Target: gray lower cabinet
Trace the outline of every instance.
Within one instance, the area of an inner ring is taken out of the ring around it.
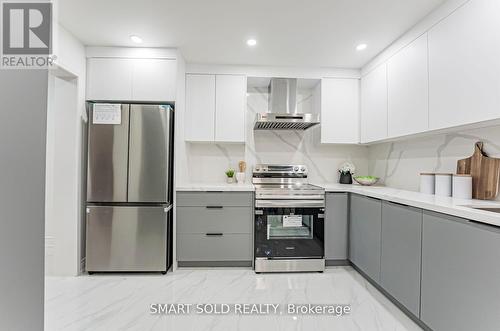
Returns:
[[[328,193],[326,196],[325,221],[325,258],[327,262],[338,261],[344,261],[348,259],[348,215],[349,197],[348,193]]]
[[[232,261],[236,265],[242,265],[234,262],[246,262],[251,266],[252,254],[253,192],[177,192],[176,222],[177,244],[177,260],[180,266],[185,265],[215,266],[222,265],[231,265]]]
[[[381,234],[381,214],[382,204],[381,200],[354,194],[351,197],[350,214],[349,243],[349,256],[351,261],[367,275],[375,281],[380,282]]]
[[[227,207],[231,206],[236,207],[249,207],[253,206],[253,192],[207,192],[197,191],[195,192],[178,192],[176,198],[176,205],[181,207],[198,206],[206,207],[207,206],[215,207],[222,206]]]
[[[196,261],[251,261],[252,257],[252,237],[246,234],[225,234],[224,233],[211,235],[201,234],[180,234],[177,238],[177,257],[179,261],[187,261],[191,262]]]
[[[421,239],[423,211],[417,208],[400,205],[384,201],[382,204],[382,223],[381,246],[381,264],[380,285],[391,295],[417,317],[419,316],[420,306],[420,283],[421,261]]]
[[[219,208],[195,207],[177,207],[177,229],[178,233],[196,234],[217,233],[242,233],[251,234],[253,222],[249,218],[253,211],[251,207],[221,207]]]
[[[500,330],[500,229],[493,227],[470,222],[454,217],[425,211],[423,221],[421,314],[420,319],[435,331],[468,331],[472,330],[491,331]]]

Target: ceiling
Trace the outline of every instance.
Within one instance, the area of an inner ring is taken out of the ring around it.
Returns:
[[[179,47],[188,63],[204,63],[360,68],[402,34],[445,0],[202,0],[60,0],[57,8],[60,22],[86,45],[107,46],[138,46],[130,40],[129,35],[138,35],[144,39],[142,47]],[[248,38],[255,38],[258,43],[253,49],[245,44]],[[369,47],[363,51],[356,51],[355,46],[365,42]]]

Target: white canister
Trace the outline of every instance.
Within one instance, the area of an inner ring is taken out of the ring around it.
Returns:
[[[452,174],[450,173],[436,173],[435,176],[435,195],[448,197],[452,196]]]
[[[420,176],[420,192],[426,194],[435,194],[435,174],[433,173],[421,173]]]
[[[246,179],[246,174],[243,172],[237,172],[236,175],[236,180],[238,184],[244,184]]]
[[[472,176],[470,175],[453,175],[453,182],[452,184],[453,188],[452,187],[453,194],[452,192],[454,198],[467,199],[472,199]]]

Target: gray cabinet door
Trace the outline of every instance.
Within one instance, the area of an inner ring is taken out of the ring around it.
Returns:
[[[384,201],[382,205],[382,224],[381,247],[381,270],[380,285],[390,294],[416,316],[419,317],[420,299],[421,244],[422,218],[422,210],[412,207],[400,205]]]
[[[350,260],[365,273],[378,283],[380,279],[381,234],[381,208],[382,204],[380,200],[372,198],[356,195],[351,195],[350,222],[350,239],[349,252]]]
[[[203,207],[177,207],[177,233],[190,234],[204,234],[213,232],[218,233],[241,233],[252,234],[252,219],[253,209],[249,207],[223,207],[214,209]]]
[[[129,105],[121,105],[121,120],[120,124],[100,124],[94,123],[93,117],[93,104],[89,102],[88,107],[89,120],[88,133],[88,157],[87,180],[87,201],[92,202],[127,202],[127,172],[129,133]]]
[[[348,240],[348,214],[349,198],[348,193],[330,193],[326,195],[325,224],[325,260],[347,260]]]
[[[130,105],[130,139],[128,172],[129,176],[128,181],[128,202],[155,202],[162,203],[171,202],[167,194],[168,180],[169,148],[171,113],[170,106],[154,105]]]
[[[468,331],[472,330],[491,331],[500,330],[500,229],[470,222],[457,218],[431,212],[424,212],[423,224],[422,269],[421,320],[434,330],[439,331]]]
[[[204,207],[227,207],[231,206],[236,207],[253,207],[253,192],[202,192],[204,191],[196,192],[188,191],[186,192],[182,191],[177,193],[177,199],[176,204],[180,207],[189,207],[193,206]]]

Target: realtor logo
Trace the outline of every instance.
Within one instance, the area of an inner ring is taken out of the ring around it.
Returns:
[[[3,2],[2,6],[3,36],[3,55],[21,55],[34,54],[47,55],[51,54],[52,50],[51,33],[52,35],[52,3],[46,2],[27,3],[21,2]]]
[[[1,68],[6,69],[36,69],[47,68],[53,65],[56,56],[52,54],[52,22],[53,4],[47,1],[31,2],[23,2],[3,1],[1,7],[2,11],[1,15],[2,21],[2,47]]]

